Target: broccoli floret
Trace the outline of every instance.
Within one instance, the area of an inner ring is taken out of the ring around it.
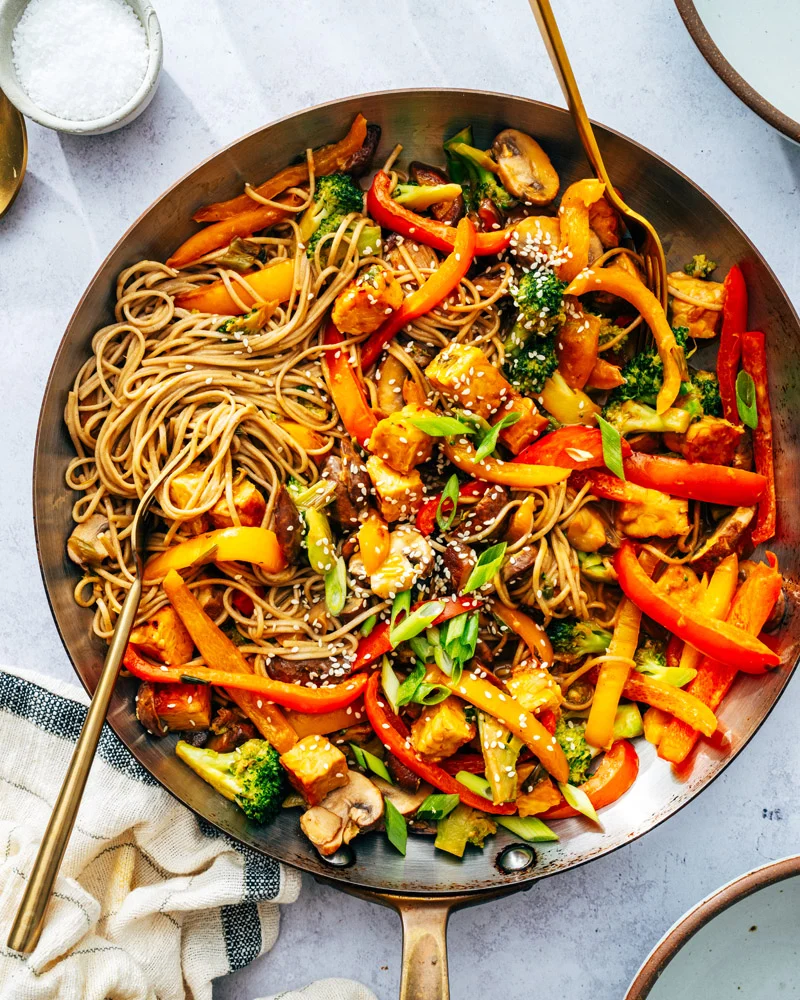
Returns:
[[[555,734],[556,739],[564,752],[569,765],[569,784],[580,785],[586,780],[588,768],[595,754],[585,740],[585,734],[586,722],[579,720],[565,720],[561,717],[557,724]]]
[[[603,556],[596,552],[586,553],[578,551],[577,555],[581,573],[588,579],[600,583],[614,583],[617,579],[617,575],[608,558]]]
[[[598,343],[601,347],[613,340],[621,334],[625,328],[619,326],[607,317],[599,316],[600,324],[598,339]],[[622,349],[628,338],[629,334],[627,334],[615,345],[614,350]]]
[[[219,753],[212,750],[195,747],[184,741],[179,741],[176,746],[176,755],[222,795],[238,804],[249,819],[258,824],[265,824],[274,819],[281,807],[285,792],[285,776],[276,750],[265,740],[251,739],[230,753]]]
[[[429,185],[401,184],[396,187],[392,195],[393,200],[416,212],[423,211],[438,203],[451,201],[463,194],[461,185],[452,183]]]
[[[716,268],[717,264],[706,256],[706,254],[697,254],[692,257],[690,262],[685,265],[684,270],[686,274],[692,277],[702,279],[707,279]]]
[[[472,145],[471,127],[463,130],[446,142],[444,148],[447,155],[449,171],[453,180],[461,184],[466,204],[470,210],[476,211],[484,199],[489,198],[500,210],[507,210],[516,205],[516,200],[502,185],[496,175],[497,165],[490,155]]]
[[[576,657],[580,657],[588,654],[597,655],[605,653],[611,640],[612,633],[590,621],[584,621],[572,618],[553,619],[547,627],[546,631],[555,653]]]
[[[637,433],[674,433],[681,434],[686,432],[692,420],[702,415],[699,405],[696,401],[690,399],[685,407],[672,407],[659,415],[653,407],[628,399],[623,402],[615,401],[608,404],[602,411],[602,415],[606,421],[616,428],[622,436]]]
[[[355,180],[349,174],[336,173],[317,178],[313,204],[304,212],[300,225],[301,235],[306,244],[307,257],[313,257],[317,244],[322,237],[337,230],[345,216],[363,210],[363,192]]]
[[[664,644],[648,637],[636,651],[634,658],[637,671],[674,686],[681,687],[690,682],[697,675],[697,670],[690,667],[671,667],[667,666]]]
[[[541,392],[545,382],[557,368],[558,362],[553,335],[544,339],[533,338],[518,324],[514,329],[506,342],[507,353],[503,368],[504,373],[514,388],[524,395],[537,395]],[[526,333],[529,341],[526,345]]]
[[[722,417],[722,408],[718,378],[714,372],[699,370],[691,372],[691,385],[705,415]]]
[[[626,382],[614,389],[609,398],[609,402],[633,399],[651,406],[655,406],[658,394],[663,384],[663,364],[656,350],[651,348],[635,355],[621,370]],[[685,347],[688,337],[688,329],[684,327],[674,327],[673,333],[679,347]]]
[[[555,327],[563,323],[565,318],[563,294],[566,287],[565,283],[559,280],[551,269],[542,264],[523,274],[516,286],[512,288],[513,299],[518,310],[517,322],[507,343],[507,349],[513,349],[515,345],[521,346],[532,335],[544,337],[552,333]]]

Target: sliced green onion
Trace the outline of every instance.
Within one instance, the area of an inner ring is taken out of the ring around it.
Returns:
[[[384,763],[380,758],[363,748],[351,743],[350,746],[358,765],[365,770],[369,770],[392,785],[392,779]]]
[[[474,793],[491,801],[492,797],[490,782],[483,777],[463,770],[456,773],[455,779]]]
[[[387,836],[390,842],[398,851],[401,855],[405,856],[407,845],[407,825],[404,817],[389,799],[384,799],[385,813],[384,819]]]
[[[517,412],[511,412],[502,417],[483,437],[476,451],[476,460],[481,461],[493,453],[496,449],[499,435],[504,428],[512,426],[521,419],[521,414]]]
[[[448,481],[445,487],[437,507],[435,518],[439,529],[443,532],[447,531],[452,525],[456,515],[458,503],[459,489],[459,481],[457,476],[453,474]],[[452,505],[452,509],[448,515],[445,515],[443,509],[445,502],[450,502]]]
[[[389,702],[393,712],[397,714],[399,705],[398,700],[398,696],[400,688],[400,682],[396,674],[392,668],[387,657],[383,656],[381,679],[383,690]]]
[[[400,685],[397,694],[397,706],[401,707],[411,702],[425,674],[425,666],[421,663],[417,663],[412,671]]]
[[[428,796],[417,810],[416,817],[438,821],[445,817],[456,808],[460,801],[459,795],[455,794],[434,793]]]
[[[326,514],[314,508],[303,509],[303,516],[307,525],[306,544],[309,562],[314,570],[321,575],[325,575],[329,570],[333,569],[336,556],[329,520]]]
[[[411,648],[418,660],[424,664],[429,662],[433,652],[433,646],[426,636],[431,632],[436,630],[429,629],[424,635],[420,634],[411,638],[409,641]]]
[[[408,421],[416,428],[432,436],[448,437],[462,434],[470,435],[476,432],[467,424],[455,418],[431,413],[423,415],[407,417]]]
[[[434,620],[440,616],[445,608],[445,603],[441,601],[429,601],[414,611],[410,613],[395,626],[390,628],[389,640],[393,648],[402,642],[406,641],[422,632],[432,624]]]
[[[625,476],[622,453],[621,435],[617,429],[598,414],[597,419],[600,428],[604,463],[609,470],[620,479],[625,480]]]
[[[377,623],[378,618],[377,614],[373,614],[366,619],[361,626],[360,633],[363,637],[369,636],[375,627]]]
[[[445,649],[450,653],[452,644],[459,642],[467,625],[468,612],[463,612],[450,619],[442,626],[441,633],[441,642]]]
[[[356,245],[359,253],[363,255],[370,254],[377,254],[381,246],[381,230],[379,226],[364,226],[361,232]]]
[[[334,565],[324,576],[326,604],[328,611],[334,616],[338,616],[344,608],[347,594],[347,585],[346,566],[343,558],[339,555]]]
[[[450,696],[451,692],[450,688],[443,685],[435,684],[431,684],[423,682],[419,684],[412,699],[415,703],[430,707],[440,703]]]
[[[613,739],[633,739],[642,735],[644,731],[643,719],[638,705],[634,703],[619,705],[616,711],[613,728]]]
[[[396,595],[393,601],[390,616],[390,630],[394,628],[397,619],[399,615],[407,613],[410,609],[411,603],[411,591],[407,590]]]
[[[350,747],[357,765],[364,770],[367,771],[367,766],[363,751],[357,744],[350,743]]]
[[[503,560],[507,546],[507,542],[501,542],[485,550],[480,556],[466,583],[462,593],[467,594],[479,589],[492,579],[499,570]]]
[[[740,418],[747,427],[754,429],[758,427],[758,417],[756,401],[755,383],[751,375],[743,370],[738,373],[735,386],[737,407]]]
[[[495,816],[494,819],[496,823],[522,839],[531,842],[549,842],[558,841],[559,836],[541,820],[534,816],[527,817],[513,816]]]
[[[307,488],[296,479],[290,479],[287,488],[297,507],[301,509],[322,509],[332,501],[336,488],[336,483],[331,480],[323,479]]]
[[[582,814],[602,827],[596,811],[585,791],[578,787],[559,781],[558,786],[568,804]]]

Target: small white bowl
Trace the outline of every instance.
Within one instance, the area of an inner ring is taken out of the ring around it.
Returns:
[[[161,29],[155,10],[151,4],[142,0],[126,0],[141,21],[145,31],[148,49],[148,63],[144,78],[132,98],[114,112],[97,119],[81,121],[61,118],[42,109],[32,101],[19,82],[13,62],[12,39],[15,28],[30,0],[0,0],[0,88],[23,115],[48,128],[72,134],[96,135],[113,131],[130,123],[144,111],[155,94],[162,64],[163,52]]]

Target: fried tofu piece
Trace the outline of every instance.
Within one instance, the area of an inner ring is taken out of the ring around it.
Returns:
[[[140,684],[136,697],[136,713],[138,721],[153,735],[162,736],[169,732],[179,732],[192,729],[200,731],[209,729],[211,722],[211,689],[209,685],[176,683],[162,684],[155,684],[145,681]]]
[[[589,206],[589,226],[597,235],[601,242],[604,249],[614,248],[620,246],[620,233],[621,229],[619,215],[604,196]]]
[[[722,311],[707,308],[673,297],[671,304],[671,323],[673,327],[688,327],[690,337],[701,339],[714,338]],[[722,283],[694,278],[682,272],[673,272],[668,275],[669,284],[692,299],[714,306],[721,306],[724,300],[724,287]]]
[[[425,373],[434,388],[466,410],[485,418],[490,416],[516,396],[511,386],[502,374],[478,348],[457,343],[453,343],[436,357],[427,367]]]
[[[500,434],[500,438],[514,454],[518,454],[542,434],[549,423],[548,419],[539,412],[533,400],[515,393],[511,402],[504,411],[519,413],[521,418],[514,424],[503,429]]]
[[[336,326],[342,333],[350,335],[371,333],[378,329],[387,316],[401,305],[404,297],[402,287],[391,272],[375,264],[355,278],[336,299],[332,311],[332,319]]]
[[[724,419],[712,416],[706,416],[692,423],[686,433],[681,435],[671,434],[664,435],[664,441],[668,448],[681,454],[690,462],[698,462],[729,466],[733,465],[740,444],[745,435],[744,428],[733,424]]]
[[[689,604],[695,599],[700,582],[696,573],[689,565],[672,564],[667,566],[659,578],[656,585],[657,589],[677,603]]]
[[[333,789],[344,786],[349,779],[346,759],[342,751],[333,745],[325,736],[309,735],[302,739],[280,757],[280,761],[286,772],[291,783],[310,805],[318,805]]]
[[[185,626],[171,606],[165,606],[158,611],[148,620],[134,629],[130,636],[130,642],[135,645],[147,656],[166,664],[182,664],[192,659],[194,644]]]
[[[689,531],[688,508],[688,500],[672,497],[659,491],[647,489],[647,499],[640,503],[623,503],[616,505],[615,521],[618,530],[629,537],[638,538],[647,538],[652,537],[669,538],[685,534]]]
[[[409,418],[430,414],[430,410],[417,404],[407,404],[401,409],[380,420],[372,434],[368,446],[370,450],[397,472],[407,475],[419,464],[428,460],[431,456],[433,448],[433,440],[431,436],[415,427]]]
[[[515,666],[506,681],[506,688],[517,703],[527,711],[535,713],[547,708],[558,709],[561,703],[558,684],[547,670],[528,660]]]
[[[423,500],[423,484],[419,474],[415,469],[406,475],[397,472],[382,459],[376,455],[372,455],[367,461],[366,468],[377,494],[381,513],[387,522],[410,518],[421,508]]]
[[[467,719],[463,701],[450,695],[445,700],[434,706],[424,708],[422,713],[412,726],[411,733],[411,740],[415,750],[432,760],[438,760],[451,756],[462,746],[474,738],[476,734],[476,725]]]
[[[246,478],[233,486],[233,494],[234,506],[242,526],[255,527],[261,526],[266,509],[266,502],[262,493]],[[226,495],[221,498],[209,511],[210,519],[215,528],[233,527],[234,523]]]
[[[197,468],[191,468],[171,481],[169,491],[171,501],[179,508],[188,509],[197,505],[199,501],[198,489],[200,486],[203,474],[202,470]],[[209,518],[205,513],[185,522],[183,526],[192,535],[201,534],[209,530]]]

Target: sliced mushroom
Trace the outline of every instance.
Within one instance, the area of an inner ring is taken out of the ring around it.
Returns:
[[[484,531],[495,521],[502,510],[509,502],[510,495],[507,489],[501,485],[492,485],[452,533],[456,538],[465,540]],[[501,534],[503,526],[502,522],[494,527],[492,536]]]
[[[448,183],[449,179],[443,171],[420,162],[416,161],[410,164],[409,169],[410,174],[415,183],[424,186],[434,186]],[[439,221],[455,225],[464,210],[464,200],[462,195],[452,200],[438,203],[433,205],[430,210],[433,217]]]
[[[416,812],[425,800],[433,791],[432,787],[424,782],[420,784],[416,791],[410,791],[389,783],[377,776],[371,779],[384,798],[392,803],[403,816],[407,816]]]
[[[472,548],[456,540],[449,542],[442,557],[445,580],[448,592],[461,593],[477,562],[477,558]]]
[[[291,495],[285,486],[281,485],[278,489],[273,512],[273,527],[288,564],[296,562],[301,552],[304,526],[297,507]]]
[[[604,251],[603,245],[601,240],[597,233],[592,229],[590,229],[588,260],[589,265],[591,265],[599,258],[603,255]]]
[[[415,792],[419,790],[421,780],[417,774],[409,768],[398,758],[388,752],[385,759],[387,768],[395,785],[407,792]]]
[[[336,484],[333,503],[329,509],[331,516],[340,524],[345,526],[356,525],[361,519],[361,515],[366,513],[371,489],[371,482],[364,466],[348,439],[343,439],[340,444],[341,456],[329,455],[324,468],[322,475]]]
[[[401,524],[390,535],[390,544],[389,553],[379,569],[369,579],[369,585],[374,594],[385,599],[408,589],[429,572],[434,558],[433,551],[427,539],[411,525]],[[356,555],[349,561],[349,573],[359,580],[366,580],[366,572],[360,555]]]
[[[223,706],[218,709],[217,713],[211,723],[211,730],[212,734],[205,744],[208,748],[220,753],[229,752],[248,740],[259,737],[255,727],[236,706]]]
[[[492,149],[498,164],[498,176],[506,190],[516,197],[536,205],[544,205],[553,201],[559,189],[559,178],[549,158],[540,145],[529,135],[514,129],[506,129],[496,136]]]
[[[139,685],[135,701],[135,711],[137,719],[151,735],[159,737],[166,736],[167,730],[162,724],[157,713],[155,703],[155,691],[153,686],[150,682],[144,681]]]
[[[494,265],[475,277],[472,281],[477,290],[480,292],[483,298],[489,298],[500,290],[509,272],[509,265],[504,263]],[[506,290],[505,294],[510,294],[508,283],[506,283]]]
[[[110,554],[109,549],[105,543],[105,538],[109,525],[107,518],[99,514],[94,514],[85,521],[76,525],[67,542],[67,552],[71,560],[84,568],[102,563]]]
[[[503,567],[501,573],[501,577],[504,582],[508,582],[518,577],[528,570],[532,568],[535,563],[538,552],[538,546],[526,545],[511,556],[507,563]]]
[[[321,682],[333,677],[340,679],[348,675],[351,671],[351,665],[344,663],[335,667],[335,672],[331,660],[326,658],[289,660],[279,656],[274,656],[266,661],[266,669],[269,676],[274,680],[295,684],[304,684],[310,681]]]
[[[370,168],[381,137],[381,127],[376,124],[367,124],[364,142],[361,147],[350,157],[345,166],[344,171],[356,177],[362,177]]]
[[[383,415],[387,416],[402,409],[404,405],[403,390],[404,383],[408,377],[408,370],[401,360],[388,353],[379,366],[376,378],[378,405]]]
[[[724,557],[737,550],[737,545],[749,526],[755,514],[756,507],[737,507],[724,518],[688,561],[693,565],[703,570],[712,568]]]
[[[319,805],[307,810],[300,818],[301,829],[323,856],[333,855],[344,843],[349,843],[358,833],[375,826],[383,816],[383,798],[373,783],[363,775],[350,770],[348,783],[330,792]]]

